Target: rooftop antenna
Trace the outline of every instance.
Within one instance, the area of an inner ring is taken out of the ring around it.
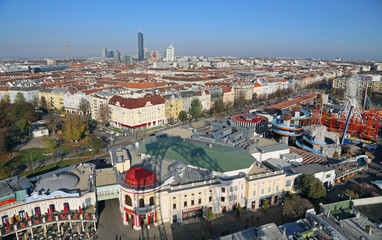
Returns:
[[[68,55],[67,46],[67,42],[65,38],[65,43],[66,57],[66,61],[68,61]]]

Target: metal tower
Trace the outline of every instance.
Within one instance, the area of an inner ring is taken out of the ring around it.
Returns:
[[[339,112],[339,115],[347,116],[352,109],[353,106],[353,117],[359,120],[363,120],[360,112],[360,108],[359,104],[358,99],[360,99],[360,88],[359,79],[358,75],[353,74],[348,80],[348,83],[345,91],[344,98],[345,102],[343,106],[341,108]]]
[[[68,55],[67,46],[67,42],[65,38],[65,43],[66,57],[66,61],[68,61]]]

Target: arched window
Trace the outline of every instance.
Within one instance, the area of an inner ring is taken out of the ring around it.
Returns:
[[[132,206],[132,201],[130,196],[126,195],[125,196],[125,205],[130,206]]]
[[[155,197],[150,197],[150,206],[151,206],[155,205],[154,198]]]
[[[145,206],[144,201],[144,200],[142,197],[139,201],[139,207],[144,207]]]

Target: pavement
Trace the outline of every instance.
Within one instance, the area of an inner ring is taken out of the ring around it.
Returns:
[[[280,224],[294,221],[297,219],[287,217],[283,218],[281,215],[282,210],[282,206],[271,206],[267,211],[257,210],[256,212],[248,211],[243,209],[238,219],[235,211],[218,214],[212,224],[207,222],[204,218],[197,218],[174,224],[167,223],[156,226],[152,225],[149,230],[145,225],[141,230],[133,230],[130,223],[128,227],[122,224],[122,216],[119,209],[119,203],[118,199],[104,201],[99,203],[100,214],[98,224],[98,231],[96,234],[96,239],[114,239],[118,240],[131,239],[137,239],[141,240],[148,239],[179,239],[183,240],[206,239],[214,238],[231,233],[243,230],[243,229],[255,226],[260,226],[269,223],[273,223]]]

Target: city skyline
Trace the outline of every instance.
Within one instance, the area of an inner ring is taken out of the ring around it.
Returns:
[[[99,57],[101,48],[119,49],[121,54],[137,55],[137,32],[145,33],[145,48],[165,52],[165,47],[172,43],[177,47],[177,55],[206,56],[318,58],[331,59],[337,57],[344,59],[359,59],[382,60],[382,48],[379,43],[382,42],[382,14],[382,2],[371,0],[366,2],[354,1],[322,1],[314,3],[304,1],[286,2],[282,1],[262,2],[203,2],[194,1],[192,5],[180,2],[138,2],[130,3],[120,2],[112,4],[67,1],[63,4],[49,1],[30,2],[26,1],[0,1],[0,26],[3,36],[0,40],[0,58],[26,58],[65,57],[65,39],[67,40],[69,57]],[[133,9],[143,9],[144,18],[140,18],[142,12]]]

